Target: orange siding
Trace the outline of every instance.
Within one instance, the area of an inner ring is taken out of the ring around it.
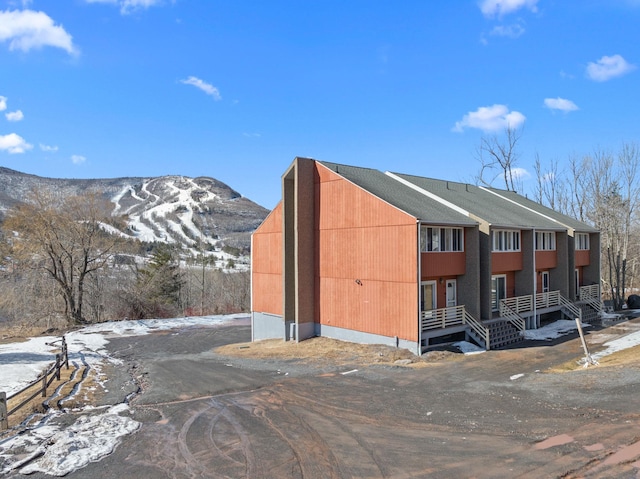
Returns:
[[[421,277],[423,281],[429,278],[437,278],[441,277],[463,275],[466,270],[466,256],[464,252],[426,252],[421,254],[422,273]]]
[[[557,251],[548,251],[536,251],[535,257],[536,259],[536,270],[542,270],[552,269],[557,267]]]
[[[260,312],[265,312],[273,314],[282,315],[283,300],[282,291],[282,249],[282,203],[279,203],[276,207],[253,234],[252,255],[252,310]]]
[[[515,276],[515,272],[511,271],[506,273],[506,290],[507,296],[508,298],[516,296],[515,292],[516,282]]]
[[[316,267],[317,275],[317,319],[321,324],[414,341],[418,339],[417,234],[416,219],[359,188],[318,163],[316,181],[317,249]]]
[[[590,264],[590,251],[588,250],[577,250],[579,251],[575,251],[575,266],[586,266]]]
[[[492,274],[497,274],[509,271],[518,271],[523,269],[523,261],[522,252],[492,252]]]
[[[361,279],[361,286],[348,278],[320,278],[319,285],[321,299],[318,306],[318,312],[321,324],[392,337],[396,335],[400,338],[415,341],[417,336],[417,297],[415,284],[389,282]]]

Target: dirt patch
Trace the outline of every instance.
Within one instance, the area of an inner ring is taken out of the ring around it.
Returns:
[[[285,341],[277,339],[225,345],[213,350],[218,354],[232,357],[258,359],[298,360],[308,362],[313,362],[361,364],[374,364],[393,365],[411,367],[419,367],[435,362],[445,360],[459,360],[464,355],[448,351],[431,351],[419,357],[406,349],[393,348],[385,345],[369,345],[346,342],[324,337],[314,337],[298,343],[294,341]]]
[[[33,414],[42,414],[46,412],[44,403],[52,397],[60,385],[68,382],[76,369],[72,368],[67,369],[63,367],[60,370],[60,380],[53,380],[47,388],[47,396],[43,398],[41,394],[42,387],[42,383],[38,382],[25,391],[13,397],[7,401],[8,410],[12,409],[26,400],[35,394],[35,396],[13,414],[9,416],[9,427],[19,424]]]

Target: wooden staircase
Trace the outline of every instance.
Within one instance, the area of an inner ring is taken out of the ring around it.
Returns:
[[[486,323],[489,329],[490,343],[490,349],[498,349],[513,344],[521,342],[524,340],[520,330],[513,325],[509,320],[501,319],[500,319]]]

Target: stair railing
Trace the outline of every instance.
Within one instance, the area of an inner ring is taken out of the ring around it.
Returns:
[[[559,294],[560,305],[572,315],[573,315],[573,318],[578,318],[582,323],[582,310],[578,307],[572,302],[570,300]]]
[[[464,322],[478,335],[480,339],[484,341],[486,350],[490,350],[490,336],[489,329],[467,312],[465,307],[464,312]]]
[[[526,329],[526,324],[524,319],[506,304],[502,304],[501,307],[501,316],[508,320],[513,326],[521,332],[524,332]]]

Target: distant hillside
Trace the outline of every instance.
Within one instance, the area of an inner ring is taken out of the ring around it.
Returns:
[[[0,221],[7,209],[20,202],[34,189],[49,189],[66,197],[91,192],[103,195],[113,203],[113,214],[124,217],[128,226],[121,234],[143,241],[177,243],[193,250],[205,243],[210,250],[220,250],[223,246],[248,250],[250,246],[250,235],[268,214],[268,210],[250,200],[220,181],[209,177],[192,178],[181,176],[167,176],[151,178],[78,179],[59,179],[39,177],[0,167]]]

